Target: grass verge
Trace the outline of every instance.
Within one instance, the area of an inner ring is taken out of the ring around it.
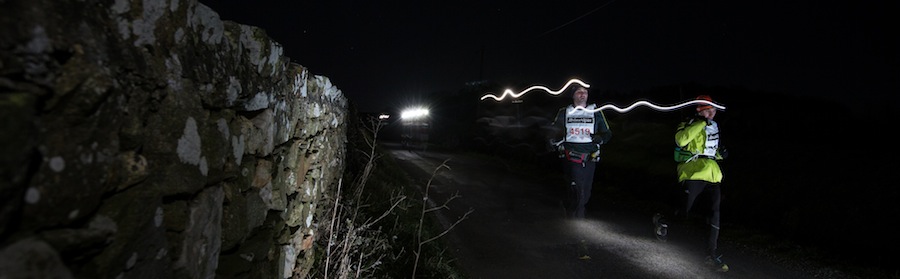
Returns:
[[[382,124],[376,121],[357,121],[349,122],[346,169],[343,181],[351,181],[339,189],[320,216],[327,216],[320,226],[325,229],[315,246],[317,258],[309,275],[312,278],[464,278],[446,245],[439,237],[445,231],[437,221],[424,213],[430,209],[423,201],[423,187],[427,189],[427,185],[415,185],[412,180],[392,157],[377,148],[377,136]]]

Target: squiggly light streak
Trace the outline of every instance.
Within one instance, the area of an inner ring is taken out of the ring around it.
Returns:
[[[629,106],[625,108],[620,108],[612,104],[604,105],[594,109],[586,109],[585,107],[579,106],[576,107],[569,112],[572,112],[577,110],[581,110],[589,112],[595,112],[608,109],[612,109],[620,113],[627,112],[639,106],[647,106],[653,109],[660,111],[669,111],[673,110],[694,104],[707,104],[719,109],[725,110],[725,106],[720,105],[709,101],[703,100],[694,100],[686,102],[680,104],[669,106],[659,106],[647,101],[638,101]]]
[[[540,89],[545,91],[551,94],[556,95],[560,94],[568,88],[572,83],[577,83],[587,88],[591,86],[585,83],[580,80],[576,79],[571,79],[560,89],[557,91],[553,91],[546,87],[542,86],[534,86],[530,87],[522,92],[516,93],[509,89],[504,90],[500,97],[490,94],[485,95],[480,98],[481,101],[488,98],[492,98],[499,102],[508,95],[513,97],[511,98],[517,98],[522,95],[532,90],[536,89]]]
[[[590,112],[595,112],[608,109],[612,109],[620,113],[627,112],[639,106],[643,105],[659,111],[669,111],[694,104],[707,104],[722,110],[725,110],[725,106],[720,105],[706,100],[694,100],[675,105],[669,106],[659,106],[647,101],[638,101],[625,108],[620,108],[612,104],[604,105],[594,109],[587,109],[581,106],[578,106],[568,112],[570,113],[579,110]],[[566,140],[564,139],[557,141],[550,141],[554,146],[558,146]]]

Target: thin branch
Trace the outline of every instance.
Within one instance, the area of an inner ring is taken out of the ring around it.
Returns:
[[[449,209],[449,207],[447,205],[453,200],[462,196],[457,193],[456,193],[452,196],[447,198],[444,203],[439,206],[437,206],[427,209],[426,212],[430,212],[439,210],[444,209]]]
[[[334,226],[338,209],[341,193],[342,178],[340,178],[337,187],[337,193],[333,210],[332,215],[331,222],[329,225],[329,237],[328,244],[326,249],[326,253],[325,274],[325,278],[328,278],[328,272],[330,264],[331,250],[331,246],[333,237],[337,237],[334,234]]]
[[[456,225],[460,223],[464,220],[467,219],[470,214],[474,212],[474,208],[470,208],[464,215],[457,220],[448,228],[438,235],[429,239],[428,239],[423,242],[419,244],[422,245],[429,242],[430,242],[439,238],[443,236],[453,229]]]
[[[394,208],[398,206],[398,204],[404,200],[407,197],[403,196],[398,200],[385,212],[379,217],[375,220],[371,222],[366,223],[366,226],[376,223],[387,216],[392,212]]]

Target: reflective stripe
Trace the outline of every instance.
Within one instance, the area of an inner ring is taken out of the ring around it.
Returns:
[[[716,122],[712,120],[707,121],[708,124],[705,128],[706,135],[706,139],[703,152],[700,155],[713,157],[714,158],[719,145],[719,130],[718,126]]]

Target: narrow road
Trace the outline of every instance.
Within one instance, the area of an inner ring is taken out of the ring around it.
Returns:
[[[717,272],[703,263],[705,233],[693,231],[671,232],[669,242],[660,242],[652,234],[651,217],[625,210],[612,205],[589,205],[587,217],[583,220],[565,219],[558,189],[539,173],[517,172],[501,162],[460,154],[451,154],[419,150],[405,150],[389,143],[383,145],[417,183],[424,185],[438,166],[446,160],[450,169],[440,170],[432,183],[429,199],[436,204],[441,204],[457,192],[460,197],[449,201],[448,209],[435,212],[446,228],[472,208],[474,212],[443,237],[452,244],[454,255],[470,278],[810,278],[814,277],[775,264],[765,258],[742,253],[739,249],[720,244],[731,270],[726,273]]]

